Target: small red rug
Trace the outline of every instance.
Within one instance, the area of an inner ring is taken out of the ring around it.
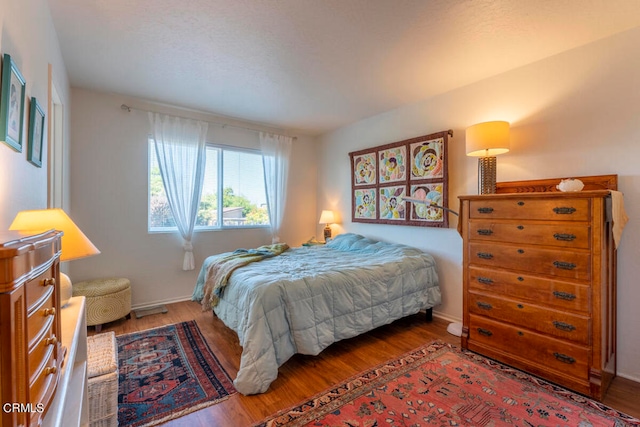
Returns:
[[[208,346],[195,321],[181,323],[129,334],[117,336],[119,372],[118,419],[119,426],[153,426],[187,414],[226,399],[230,395],[236,393],[230,378]]]
[[[544,426],[640,426],[640,421],[597,402],[481,356],[441,342],[434,342],[347,380],[315,396],[309,400],[273,415],[257,425],[262,427],[327,426],[363,427],[382,426]]]

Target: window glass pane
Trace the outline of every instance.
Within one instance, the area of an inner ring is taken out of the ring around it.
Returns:
[[[231,226],[268,225],[269,221],[265,190],[262,160],[261,154],[243,151],[223,150],[223,225]]]
[[[218,227],[218,196],[218,157],[219,149],[212,147],[207,147],[206,152],[206,166],[201,199],[196,223],[196,227]]]
[[[222,148],[208,145],[206,151],[206,165],[201,200],[196,222],[196,229],[235,227],[269,226],[269,222],[261,153]],[[153,141],[149,139],[149,231],[173,231],[177,229],[165,192],[156,157]],[[218,214],[218,195],[221,191],[223,195],[222,204],[222,214]],[[222,164],[224,171],[219,171]]]
[[[149,144],[149,208],[149,230],[156,230],[176,226],[165,192],[153,143],[150,139]]]

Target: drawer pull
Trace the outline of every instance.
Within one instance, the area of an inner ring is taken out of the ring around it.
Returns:
[[[56,282],[55,278],[47,278],[42,281],[42,286],[53,286],[57,283]]]
[[[576,237],[575,235],[571,234],[559,233],[555,233],[553,236],[556,240],[561,241],[572,241],[577,238]]]
[[[45,317],[48,316],[54,316],[56,312],[55,308],[46,308],[43,312],[43,314]]]
[[[488,303],[482,302],[478,302],[476,303],[479,308],[486,310],[490,310],[492,309],[492,305]]]
[[[576,265],[573,263],[557,261],[554,261],[553,265],[557,268],[559,269],[568,270],[572,270],[576,268]]]
[[[525,307],[521,304],[517,304],[517,308],[519,309],[523,309]]]
[[[483,277],[478,277],[477,280],[479,283],[484,284],[493,284],[494,282],[491,278]]]
[[[57,372],[57,368],[54,366],[50,367],[46,367],[44,371],[45,375],[56,374]]]
[[[492,230],[488,229],[478,229],[477,231],[478,235],[480,235],[487,236],[492,234],[493,232]]]
[[[570,293],[558,291],[554,291],[553,294],[555,297],[561,299],[570,301],[575,299],[576,297],[576,295]]]
[[[478,212],[482,214],[488,214],[492,213],[494,209],[490,207],[481,207],[477,209]]]
[[[489,337],[493,335],[493,333],[489,330],[481,328],[477,328],[478,333],[485,336]]]
[[[524,206],[525,202],[521,201],[520,201],[516,203],[520,206]]]
[[[524,226],[523,225],[519,225],[518,224],[517,229],[522,230],[524,229]]]
[[[560,361],[568,364],[572,364],[576,362],[576,361],[574,358],[564,354],[560,353],[554,352],[554,357],[555,355],[556,359]]]
[[[520,254],[524,254],[525,251],[523,249],[519,249],[516,251]]]
[[[552,210],[557,214],[573,214],[576,210],[576,208],[570,207],[557,207]]]
[[[54,337],[47,338],[45,341],[45,345],[49,346],[50,345],[54,345],[58,343],[57,337],[53,336]]]
[[[521,276],[518,276],[517,279],[518,281],[523,282],[524,280],[525,279]]]
[[[576,328],[575,326],[564,322],[557,321],[553,321],[553,324],[557,329],[565,331],[570,332],[574,331]]]
[[[490,253],[478,252],[477,255],[479,258],[484,259],[492,259],[493,257],[494,256]]]

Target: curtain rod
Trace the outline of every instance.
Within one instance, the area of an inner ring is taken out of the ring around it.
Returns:
[[[245,130],[251,131],[257,133],[263,132],[270,133],[270,132],[260,130],[253,128],[230,124],[217,122],[206,120],[201,120],[211,124],[220,126],[223,128],[228,127]],[[125,104],[121,104],[120,108],[125,111],[130,112],[134,110],[145,112],[157,113],[156,111],[141,109],[142,108],[131,107]],[[198,120],[192,118],[181,116],[175,116],[173,117],[178,117],[183,119],[192,120]],[[297,136],[293,136],[292,139],[297,140]]]

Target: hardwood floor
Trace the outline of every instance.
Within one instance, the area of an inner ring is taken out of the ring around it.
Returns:
[[[237,394],[222,402],[165,424],[172,427],[224,426],[239,427],[250,426],[277,411],[291,406],[325,389],[334,384],[384,361],[398,356],[434,339],[438,339],[460,346],[460,339],[446,332],[447,322],[437,318],[430,322],[425,322],[424,312],[395,322],[360,336],[334,344],[317,356],[295,355],[280,368],[278,378],[272,384],[268,392],[260,395],[248,396]],[[209,311],[202,312],[199,304],[192,301],[167,305],[168,313],[148,316],[139,319],[121,320],[105,325],[102,332],[113,331],[118,335],[189,320],[195,320],[210,346],[229,375],[234,378],[239,367],[241,351],[237,336]],[[619,377],[614,380],[604,401],[607,405],[640,419],[640,384]],[[89,335],[93,334],[93,328],[89,328]]]

